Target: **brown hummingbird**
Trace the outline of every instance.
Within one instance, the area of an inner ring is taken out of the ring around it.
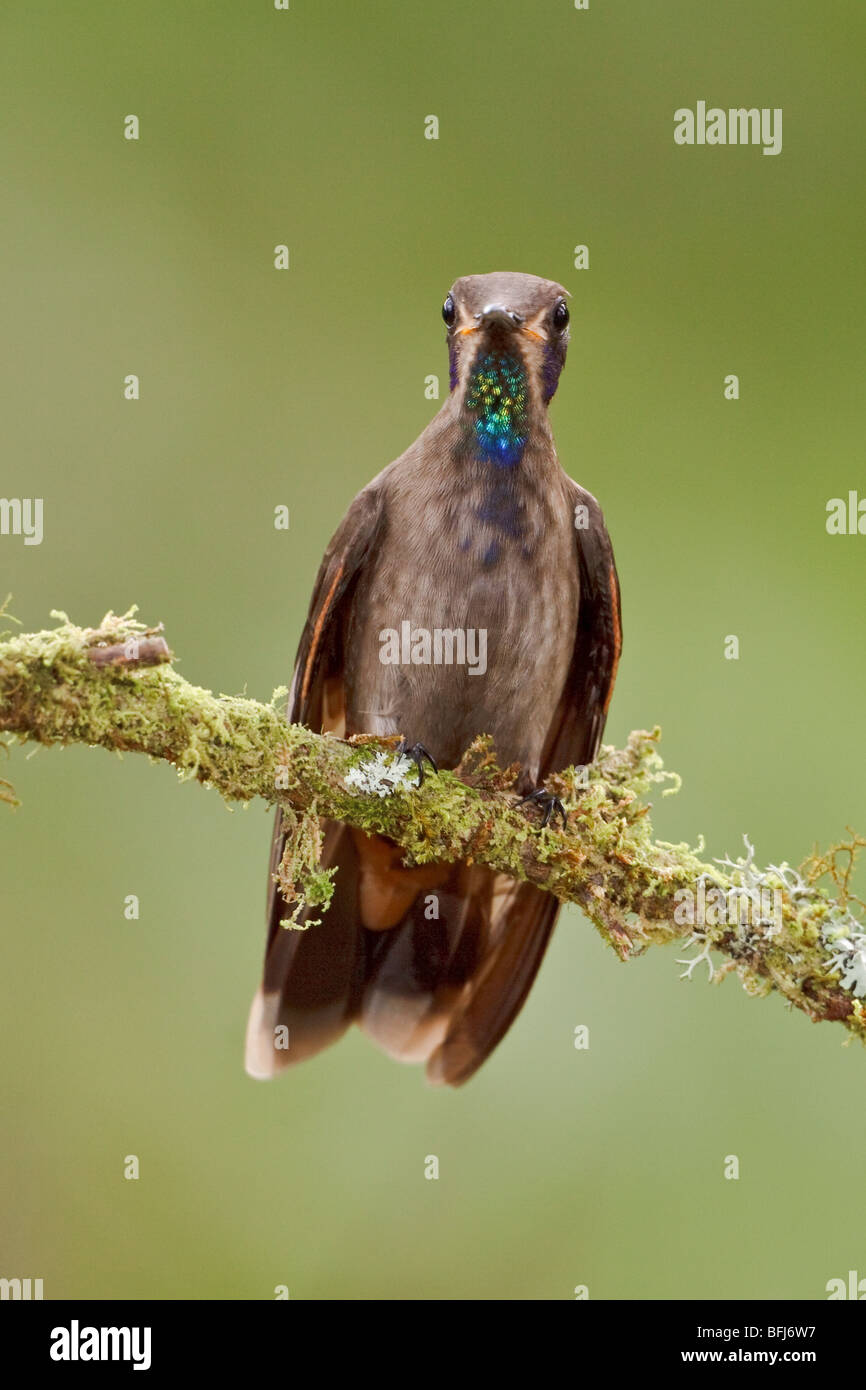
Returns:
[[[541,784],[552,772],[594,760],[603,731],[621,647],[619,587],[611,544],[598,502],[564,473],[558,461],[547,412],[563,366],[569,337],[567,291],[555,282],[524,274],[496,273],[458,278],[442,304],[450,359],[450,395],[415,442],[356,495],[322,560],[298,651],[288,710],[289,720],[338,734],[399,735],[422,780],[425,766],[453,768],[478,734],[491,734],[500,766],[521,765],[516,793],[542,810],[544,825],[562,806]],[[302,933],[279,926],[289,912],[274,882],[285,839],[278,812],[271,853],[264,977],[248,1018],[246,1066],[252,1076],[264,1079],[332,1044],[354,1021],[391,1057],[425,1064],[429,1081],[459,1085],[474,1074],[513,1023],[537,972],[561,904],[550,894],[472,863],[406,868],[397,845],[334,822],[324,822],[322,864],[337,869],[334,898],[321,923]]]

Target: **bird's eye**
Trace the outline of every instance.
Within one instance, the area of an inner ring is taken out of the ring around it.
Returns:
[[[552,320],[554,328],[558,330],[562,330],[568,325],[570,316],[568,308],[565,300],[560,298],[557,302],[553,311]]]
[[[456,307],[451,294],[447,295],[442,308],[442,316],[444,321],[449,328],[454,324],[456,316]]]

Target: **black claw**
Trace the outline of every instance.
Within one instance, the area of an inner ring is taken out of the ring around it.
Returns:
[[[419,742],[409,746],[403,738],[398,748],[398,755],[408,758],[414,762],[418,772],[418,785],[423,785],[425,774],[423,765],[425,761],[429,764],[434,773],[438,774],[439,769],[434,759],[424,745]]]
[[[555,814],[561,817],[563,831],[567,826],[568,816],[560,799],[542,787],[532,792],[517,802],[517,807],[530,803],[534,803],[544,808],[544,814],[542,819],[541,828],[546,828]]]

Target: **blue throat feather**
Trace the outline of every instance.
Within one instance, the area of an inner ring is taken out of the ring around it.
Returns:
[[[503,351],[489,351],[481,356],[473,366],[466,394],[466,408],[475,415],[474,432],[478,458],[503,467],[513,467],[521,460],[527,440],[528,420],[528,386],[523,363],[518,357]]]

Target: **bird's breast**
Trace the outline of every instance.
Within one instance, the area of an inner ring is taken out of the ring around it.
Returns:
[[[487,486],[484,477],[463,491],[430,489],[422,500],[398,489],[389,509],[384,539],[366,566],[354,596],[346,641],[347,726],[350,732],[399,733],[426,746],[442,765],[452,765],[480,732],[493,735],[501,763],[536,764],[562,689],[573,651],[579,594],[571,515],[565,499],[520,487],[518,480],[494,475]]]

